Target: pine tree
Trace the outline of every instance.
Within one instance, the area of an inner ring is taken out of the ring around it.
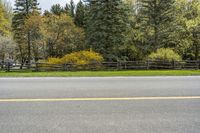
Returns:
[[[55,4],[54,6],[53,4],[50,10],[51,12],[52,13],[56,15],[62,15],[60,14],[64,12],[64,10],[61,6],[60,4]]]
[[[70,15],[70,6],[67,2],[64,8],[64,12],[69,15]]]
[[[73,19],[75,15],[74,10],[75,12],[75,5],[73,0],[71,0],[70,3],[70,14]]]
[[[17,44],[18,42],[20,54],[22,63],[23,64],[27,57],[28,63],[29,65],[31,61],[31,48],[30,33],[24,31],[24,27],[26,18],[34,11],[39,11],[40,9],[38,8],[39,2],[38,4],[37,0],[15,0],[15,4],[14,15],[12,23],[13,32],[14,34],[14,38],[16,42]],[[24,46],[25,45],[27,46]],[[27,51],[24,51],[25,50]]]
[[[43,14],[45,16],[49,16],[53,14],[49,11],[47,10],[45,10]]]
[[[64,10],[65,13],[73,18],[75,17],[75,5],[73,0],[71,0],[70,3],[66,3],[66,4],[63,10]]]
[[[174,14],[175,14],[174,6],[175,0],[141,0],[140,3],[139,16],[140,14],[140,29],[145,39],[144,43],[144,47],[145,51],[154,51],[159,48],[164,47],[170,47],[174,45],[175,45],[173,41],[174,39],[172,35],[174,30],[175,30],[175,18]]]
[[[84,27],[85,19],[85,7],[82,1],[80,0],[80,1],[77,5],[75,16],[74,21],[76,25],[80,27]]]
[[[124,45],[126,39],[124,33],[126,32],[127,28],[128,12],[127,7],[123,2],[122,0],[95,0],[91,0],[90,2],[90,6],[89,13],[87,19],[86,37],[86,41],[87,45],[94,50],[99,53],[103,54],[106,60],[118,60],[120,55],[118,54],[120,46]]]

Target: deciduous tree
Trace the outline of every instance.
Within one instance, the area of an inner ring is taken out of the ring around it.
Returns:
[[[0,35],[5,36],[9,35],[11,30],[10,27],[10,21],[11,23],[10,19],[10,15],[8,10],[6,10],[5,4],[6,3],[1,0],[0,1]]]
[[[190,0],[192,1],[184,0],[177,0],[176,3],[176,20],[178,24],[177,32],[176,32],[178,36],[177,37],[177,43],[176,50],[182,55],[184,59],[193,59],[197,60],[200,59],[200,36],[200,1],[198,0]]]
[[[21,57],[21,64],[24,64],[24,61],[27,60],[29,65],[31,62],[31,42],[30,37],[31,39],[30,31],[25,32],[24,27],[26,18],[34,11],[39,11],[40,9],[38,7],[39,4],[38,4],[37,0],[16,0],[15,3],[14,15],[12,23],[12,26],[14,37],[15,40],[18,45]]]
[[[65,14],[61,14],[60,16],[53,15],[49,16],[45,16],[43,19],[43,27],[42,27],[44,38],[46,43],[47,51],[49,57],[60,57],[68,53],[70,53],[73,51],[82,50],[84,47],[84,31],[80,28],[76,27],[71,17]]]
[[[32,51],[35,62],[37,62],[39,58],[44,58],[43,52],[44,54],[43,43],[43,37],[41,29],[42,25],[42,18],[38,12],[33,12],[30,14],[29,15],[25,21],[25,32],[29,32],[30,36],[31,49]]]

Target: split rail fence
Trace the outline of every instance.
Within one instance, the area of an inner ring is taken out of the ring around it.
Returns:
[[[25,70],[38,71],[82,71],[86,70],[88,71],[107,70],[179,70],[184,69],[195,70],[200,69],[200,60],[198,61],[191,60],[179,61],[171,61],[151,60],[148,60],[144,61],[134,61],[114,62],[104,62],[99,64],[95,63],[86,65],[64,64],[60,65],[60,64],[37,63],[35,63],[28,65],[29,64],[24,65],[7,63],[0,63],[0,70],[3,71],[21,71]]]

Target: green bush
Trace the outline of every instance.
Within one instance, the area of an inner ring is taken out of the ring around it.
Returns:
[[[163,48],[159,49],[155,52],[151,53],[148,57],[149,59],[156,60],[172,61],[181,61],[182,60],[181,56],[174,52],[172,49],[168,48]]]

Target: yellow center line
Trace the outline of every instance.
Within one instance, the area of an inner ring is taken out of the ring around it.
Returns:
[[[171,97],[127,97],[111,98],[48,98],[40,99],[42,98],[36,99],[0,99],[0,103],[5,102],[56,102],[73,101],[131,101],[148,100],[191,100],[193,99],[200,100],[200,96],[175,96]]]

